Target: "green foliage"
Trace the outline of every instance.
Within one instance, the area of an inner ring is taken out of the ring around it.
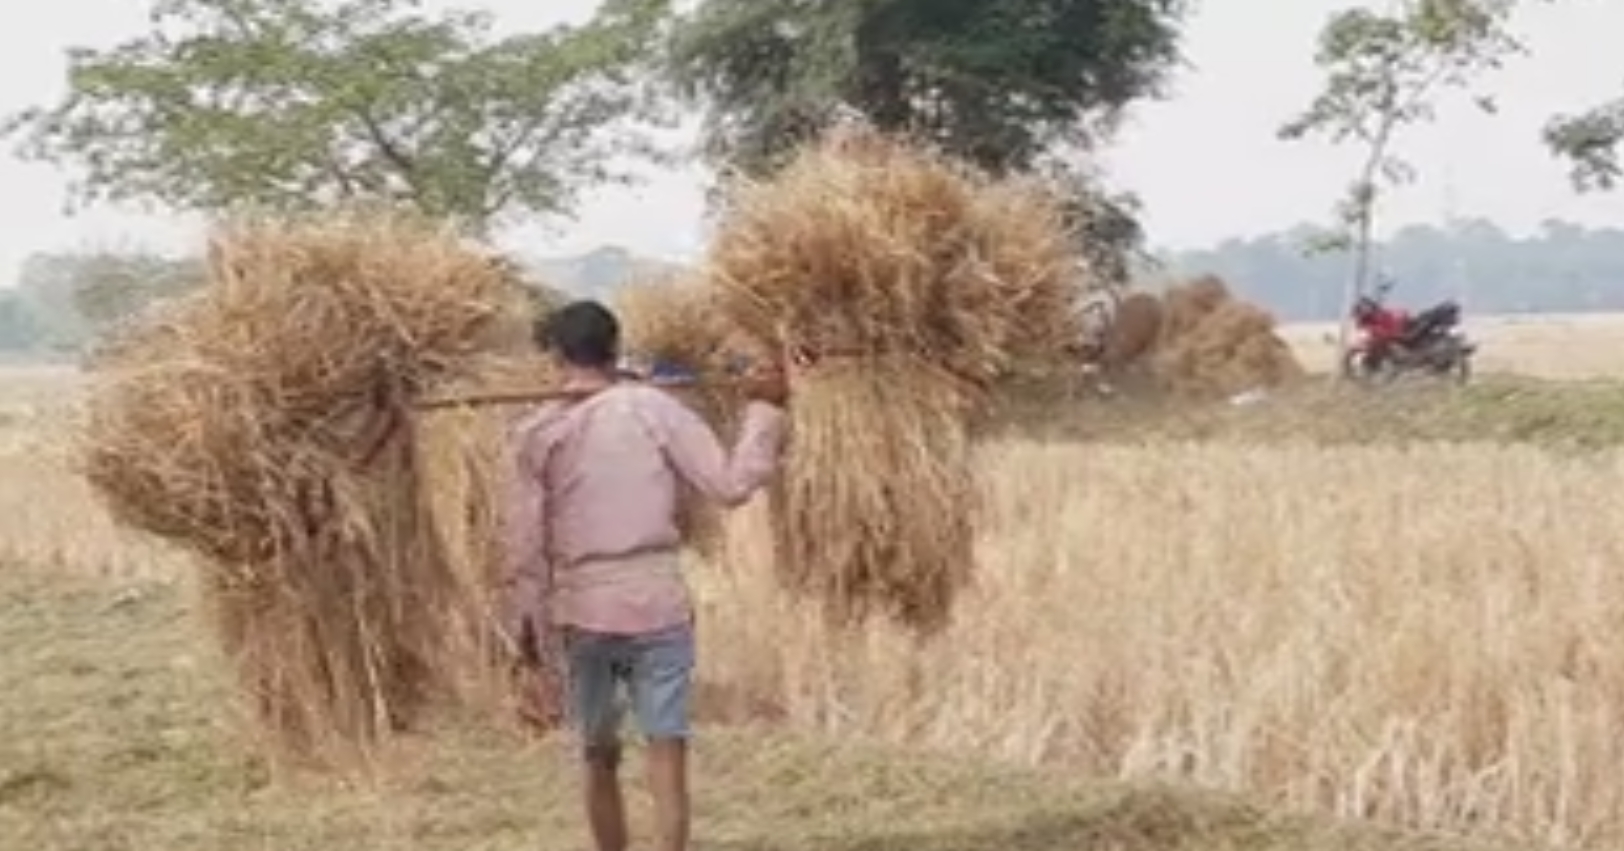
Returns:
[[[1122,280],[1136,261],[1141,236],[1132,198],[1108,196],[1075,156],[1110,131],[1125,105],[1158,94],[1176,57],[1184,0],[823,0],[706,0],[677,23],[668,60],[669,77],[683,99],[704,107],[703,151],[720,168],[759,175],[775,169],[795,148],[843,116],[854,114],[884,132],[908,134],[993,172],[1044,172],[1071,199],[1090,264],[1110,279]]]
[[[1336,204],[1334,238],[1308,248],[1312,250],[1348,246],[1356,253],[1354,270],[1341,299],[1348,303],[1368,289],[1374,223],[1382,186],[1407,183],[1415,178],[1415,169],[1392,151],[1396,137],[1403,128],[1434,119],[1436,98],[1445,91],[1467,89],[1479,75],[1499,68],[1506,57],[1523,49],[1507,30],[1507,19],[1516,0],[1404,0],[1391,13],[1356,7],[1333,14],[1320,34],[1316,62],[1327,75],[1321,92],[1303,113],[1280,128],[1279,136],[1290,141],[1318,135],[1336,144],[1354,143],[1363,151],[1363,162],[1346,195]],[[1474,100],[1481,109],[1493,112],[1493,101],[1481,96]]]
[[[1624,165],[1620,159],[1620,149],[1624,147],[1624,97],[1578,115],[1557,116],[1544,130],[1544,141],[1554,152],[1572,163],[1570,178],[1580,191],[1613,189],[1624,176]]]
[[[1501,0],[1408,0],[1397,12],[1386,14],[1361,7],[1333,14],[1321,33],[1315,62],[1327,73],[1325,86],[1305,112],[1281,128],[1281,136],[1290,140],[1320,133],[1336,143],[1351,141],[1374,145],[1399,126],[1431,120],[1436,112],[1431,98],[1440,90],[1467,88],[1481,72],[1500,68],[1506,56],[1522,49],[1505,27],[1509,5]],[[1390,168],[1399,173],[1407,171],[1402,162],[1389,160]],[[1479,98],[1478,105],[1492,112],[1493,101]]]
[[[706,107],[705,150],[713,162],[754,172],[772,169],[785,153],[829,123],[841,107],[857,111],[883,131],[911,133],[934,142],[950,153],[995,170],[1026,170],[1060,147],[1085,145],[1109,128],[1124,105],[1157,92],[1174,60],[1183,0],[822,0],[707,0],[679,22],[670,57],[670,72],[681,94]]]
[[[1130,193],[1110,193],[1096,180],[1074,168],[1052,167],[1046,170],[1052,187],[1065,202],[1082,256],[1097,284],[1127,285],[1137,270],[1154,268],[1155,260],[1143,248],[1145,234],[1138,219],[1139,199]]]
[[[346,200],[406,204],[429,214],[459,218],[478,230],[505,213],[561,214],[570,212],[583,189],[627,176],[608,165],[615,154],[647,151],[646,137],[628,131],[652,104],[636,73],[667,12],[660,0],[611,0],[589,26],[496,38],[486,12],[429,13],[415,0],[160,0],[151,33],[106,50],[78,48],[69,52],[68,93],[59,103],[13,114],[3,128],[25,157],[70,165],[77,174],[75,202],[145,202],[183,210],[218,211],[246,207],[297,210]]]

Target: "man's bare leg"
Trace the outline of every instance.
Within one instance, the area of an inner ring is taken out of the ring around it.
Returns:
[[[598,851],[628,851],[629,833],[619,773],[621,750],[618,745],[600,745],[587,748],[585,756],[585,806],[590,827]]]
[[[658,851],[687,851],[690,831],[690,807],[687,765],[687,741],[680,738],[650,740],[647,756],[648,778],[653,798]]]

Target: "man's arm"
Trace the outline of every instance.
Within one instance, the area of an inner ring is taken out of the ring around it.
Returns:
[[[766,402],[752,401],[746,406],[739,438],[731,453],[725,451],[714,431],[699,415],[675,399],[663,395],[663,401],[654,407],[653,425],[668,458],[681,477],[706,497],[731,507],[741,505],[778,470],[786,431],[785,411]]]

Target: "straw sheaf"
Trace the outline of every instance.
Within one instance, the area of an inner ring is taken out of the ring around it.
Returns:
[[[1164,390],[1174,395],[1192,398],[1224,397],[1255,389],[1281,386],[1302,379],[1307,373],[1284,340],[1277,335],[1275,318],[1262,308],[1234,297],[1225,282],[1209,275],[1184,286],[1172,287],[1166,295],[1162,336],[1153,355],[1153,369]]]
[[[1038,183],[995,181],[966,167],[888,139],[876,136],[808,149],[770,182],[743,184],[730,199],[706,266],[721,315],[752,337],[820,354],[911,354],[983,388],[1005,375],[1024,357],[1057,355],[1075,335],[1064,318],[1076,315],[1075,252],[1061,207]]]
[[[670,276],[662,279],[636,281],[616,293],[614,308],[622,324],[625,348],[638,356],[677,365],[702,376],[711,376],[719,371],[729,332],[717,311],[712,294],[697,277]]]
[[[787,587],[820,600],[830,620],[847,627],[882,613],[923,635],[948,624],[955,596],[974,573],[974,492],[969,454],[974,425],[999,381],[1062,362],[1081,333],[1079,301],[1089,274],[1079,276],[1075,237],[1057,197],[1037,181],[996,180],[967,166],[862,128],[841,128],[766,182],[742,184],[729,199],[705,268],[719,315],[749,338],[810,356],[817,365],[794,385],[790,454],[771,500],[779,574]]]
[[[444,561],[419,492],[423,476],[414,450],[418,437],[406,409],[423,391],[467,372],[475,354],[506,355],[513,345],[518,292],[509,269],[463,246],[451,232],[409,220],[341,215],[302,220],[248,222],[224,227],[210,241],[208,285],[127,334],[98,362],[83,455],[86,477],[119,520],[204,555],[221,631],[265,736],[296,755],[330,754],[335,746],[367,743],[407,719],[429,691],[452,687],[489,582],[481,575],[462,575]]]
[[[849,627],[881,614],[925,635],[948,625],[955,596],[972,580],[977,504],[965,396],[956,379],[906,356],[866,362],[851,360],[824,365],[797,385],[790,413],[793,438],[783,477],[770,492],[776,543],[775,564],[786,587],[820,600],[827,618],[836,626]]]
[[[1153,293],[1133,292],[1122,299],[1106,335],[1100,359],[1101,365],[1108,370],[1118,370],[1140,361],[1151,353],[1162,335],[1165,311],[1162,301]]]
[[[386,439],[390,413],[422,384],[469,354],[497,311],[507,285],[496,269],[421,233],[341,219],[323,227],[265,223],[228,230],[214,238],[210,252],[211,285],[125,339],[117,352],[104,360],[92,403],[87,456],[91,481],[122,517],[162,537],[197,543],[210,555],[262,553],[275,538],[270,507],[283,492],[302,489],[284,480],[305,470],[321,474],[364,463],[373,438]],[[222,535],[244,538],[240,544],[224,546]]]

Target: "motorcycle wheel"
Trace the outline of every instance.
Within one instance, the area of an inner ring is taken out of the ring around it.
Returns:
[[[1472,372],[1471,351],[1449,343],[1442,351],[1437,351],[1433,358],[1433,363],[1428,371],[1436,378],[1446,380],[1457,386],[1463,386],[1470,381]]]
[[[1342,376],[1349,382],[1368,387],[1386,383],[1391,377],[1391,367],[1384,368],[1372,367],[1367,358],[1367,353],[1359,349],[1350,349],[1342,356]]]
[[[1449,376],[1457,386],[1464,386],[1470,382],[1472,375],[1471,355],[1464,353],[1458,353],[1455,358],[1449,370]]]

